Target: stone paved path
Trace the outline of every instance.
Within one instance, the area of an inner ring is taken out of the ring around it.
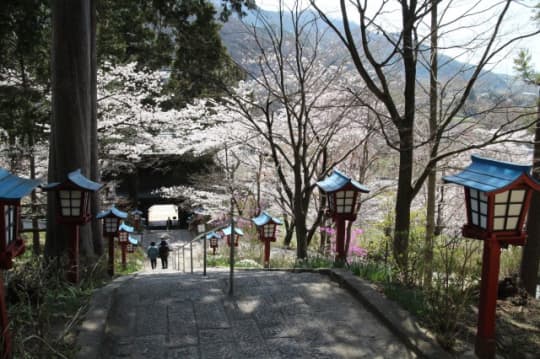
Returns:
[[[125,282],[115,291],[112,308],[107,322],[106,339],[100,358],[125,358],[164,359],[197,358],[206,359],[247,358],[251,359],[286,358],[414,358],[414,354],[408,349],[385,327],[344,290],[325,276],[317,273],[300,273],[257,271],[236,272],[234,279],[234,296],[228,296],[229,272],[212,271],[205,279],[201,274],[159,273],[142,273]]]

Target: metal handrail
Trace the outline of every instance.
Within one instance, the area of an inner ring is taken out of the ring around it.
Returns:
[[[206,276],[207,260],[207,254],[206,235],[212,232],[218,231],[225,228],[229,226],[229,224],[225,224],[204,232],[197,235],[190,241],[180,246],[176,247],[177,257],[177,268],[179,271],[179,258],[178,253],[182,248],[182,256],[183,272],[185,272],[185,250],[188,245],[190,246],[190,265],[191,273],[195,272],[194,271],[193,258],[193,242],[203,239],[203,276]]]

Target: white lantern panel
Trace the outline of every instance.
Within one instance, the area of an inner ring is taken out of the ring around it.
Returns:
[[[480,213],[482,214],[486,214],[487,216],[487,203],[483,202],[480,202]]]
[[[521,212],[522,205],[520,204],[510,204],[509,206],[508,215],[511,216],[519,216]]]
[[[478,216],[474,215],[472,217],[472,221],[473,225],[479,225],[478,218]]]
[[[70,203],[71,203],[69,199],[61,199],[61,207],[64,208],[68,208],[70,207]]]
[[[513,230],[517,229],[518,219],[520,218],[516,217],[510,217],[507,219],[507,223],[506,228],[508,230]]]
[[[264,236],[264,237],[269,238],[267,237],[272,237],[274,236],[275,224],[267,224],[263,226]]]
[[[118,225],[118,220],[115,218],[106,218],[104,219],[105,223],[105,231],[109,233],[114,233],[117,231]]]
[[[487,198],[487,194],[484,192],[479,191],[479,197],[480,201],[484,201],[487,202],[488,196]]]
[[[71,215],[74,216],[80,216],[80,207],[74,207],[76,208],[72,208]]]
[[[486,227],[487,229],[487,217],[483,215],[481,215],[480,218],[480,227],[485,229]]]
[[[81,204],[81,203],[80,199],[72,199],[71,204],[72,202],[72,207],[80,208]]]
[[[71,193],[71,198],[76,199],[80,199],[81,197],[82,193],[83,192],[75,190],[77,191],[70,191]]]
[[[509,192],[507,190],[506,192],[500,193],[495,195],[495,203],[507,203],[508,201],[508,196]]]
[[[60,198],[63,199],[69,199],[70,197],[70,191],[66,190],[62,190],[58,192],[60,192]]]
[[[494,216],[497,217],[504,216],[506,215],[506,211],[507,207],[506,204],[496,204],[494,208]]]
[[[514,203],[522,203],[524,202],[525,194],[525,190],[513,190],[511,195],[511,199],[510,201]]]
[[[478,202],[477,200],[471,200],[471,210],[477,212],[478,212],[479,209]]]
[[[476,198],[474,199],[478,198],[478,191],[474,189],[470,189],[470,197],[472,198]]]
[[[5,235],[6,247],[10,243],[15,240],[16,232],[15,234],[16,228],[16,210],[15,206],[4,205],[4,209],[5,231]]]
[[[493,229],[496,230],[504,230],[504,218],[494,218],[494,222]]]

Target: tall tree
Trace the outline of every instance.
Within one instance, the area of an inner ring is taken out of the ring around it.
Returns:
[[[430,30],[430,77],[429,100],[429,132],[430,138],[435,138],[437,129],[437,120],[438,86],[437,82],[438,76],[438,0],[432,0]],[[424,286],[431,287],[433,253],[435,230],[436,185],[437,177],[436,165],[435,164],[428,174],[427,185],[426,226],[424,256]],[[432,150],[436,150],[436,146],[432,146],[431,153],[431,157],[435,157],[438,154]]]
[[[332,20],[317,6],[318,0],[310,0],[326,23],[331,27],[346,48],[357,71],[372,94],[384,104],[385,112],[379,114],[382,129],[387,133],[387,144],[399,153],[399,169],[395,211],[393,250],[395,259],[403,275],[407,278],[409,237],[411,222],[411,203],[423,186],[426,179],[439,160],[473,148],[478,148],[501,140],[507,134],[527,126],[521,126],[521,114],[515,115],[489,137],[472,144],[460,143],[458,148],[449,148],[443,152],[439,151],[444,139],[452,132],[453,137],[460,128],[460,135],[466,135],[465,129],[470,128],[466,121],[477,121],[487,113],[487,109],[478,110],[476,118],[463,111],[475,85],[497,55],[516,41],[540,33],[533,31],[517,34],[511,38],[500,41],[500,32],[512,1],[506,0],[493,7],[485,2],[476,2],[467,7],[459,20],[482,16],[493,20],[492,26],[469,44],[468,48],[475,46],[476,58],[449,78],[461,81],[460,88],[445,86],[446,91],[450,92],[436,130],[434,136],[426,141],[419,141],[415,133],[420,115],[418,111],[419,79],[417,71],[423,51],[430,46],[423,46],[423,41],[430,38],[423,35],[422,27],[425,19],[430,13],[432,4],[441,3],[429,0],[417,1],[401,1],[389,10],[390,2],[381,2],[368,8],[368,2],[340,0],[342,25]],[[425,143],[432,143],[431,154],[426,163],[418,164],[414,150]],[[388,28],[385,13],[399,13],[399,29]],[[456,17],[439,26],[439,30],[451,34],[456,31]],[[359,28],[353,27],[349,18],[349,3],[358,16]],[[445,9],[452,8],[452,2],[448,2]],[[401,79],[396,87],[396,76]]]
[[[85,176],[90,178],[95,171],[92,167],[92,154],[98,150],[92,147],[93,141],[93,96],[92,91],[96,88],[92,85],[94,68],[92,58],[92,41],[93,36],[92,25],[92,0],[57,0],[52,3],[52,106],[53,112],[51,128],[48,181],[53,182],[63,182],[69,172],[80,168]],[[48,225],[45,253],[49,257],[61,255],[66,249],[69,233],[61,226]],[[80,248],[83,255],[93,256],[94,248],[91,225],[86,225],[81,228]],[[48,194],[48,223],[55,223],[55,197],[53,193]]]

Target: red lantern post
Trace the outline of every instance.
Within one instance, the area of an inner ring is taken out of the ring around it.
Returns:
[[[134,231],[133,227],[129,226],[124,223],[122,223],[119,228],[118,231],[118,235],[119,243],[121,247],[122,259],[122,267],[125,269],[127,266],[126,256],[128,243],[129,243],[129,234],[134,232],[132,231]]]
[[[335,263],[342,264],[346,262],[345,244],[345,220],[354,221],[357,216],[360,193],[368,193],[369,191],[365,186],[356,181],[351,179],[343,174],[335,168],[330,176],[321,181],[317,182],[317,186],[326,194],[329,213],[336,225],[336,252]]]
[[[133,215],[134,227],[137,232],[141,232],[141,217],[143,213],[141,210],[137,209],[133,210],[131,213],[132,217]]]
[[[233,238],[232,240],[234,247],[238,247],[239,239],[239,237],[244,235],[243,231],[240,228],[236,227],[234,229],[234,235],[231,234],[232,230],[230,225],[222,230],[223,233],[226,238],[226,242],[229,247],[231,246],[231,235]]]
[[[127,213],[119,210],[112,206],[110,209],[102,212],[95,217],[98,219],[103,219],[103,233],[108,239],[108,273],[110,276],[114,276],[114,237],[118,235],[118,229],[120,224],[120,220],[125,219],[128,217]]]
[[[270,247],[270,242],[276,242],[276,231],[277,225],[281,225],[283,223],[278,219],[274,218],[265,212],[263,212],[257,217],[251,219],[257,227],[259,233],[259,237],[262,242],[264,242],[264,267],[269,269]]]
[[[7,359],[12,357],[12,343],[9,328],[9,320],[7,314],[7,309],[5,299],[5,290],[3,280],[4,275],[1,271],[11,269],[13,265],[13,258],[23,253],[25,249],[24,241],[20,238],[19,234],[20,224],[20,204],[21,198],[29,194],[39,184],[37,181],[21,178],[14,175],[0,167],[0,319],[1,340],[3,344],[1,350],[1,359]]]
[[[484,241],[481,285],[477,333],[475,347],[475,351],[478,357],[488,359],[495,358],[495,327],[497,291],[501,248],[506,248],[510,245],[524,245],[527,236],[524,225],[532,193],[540,190],[540,185],[529,176],[531,166],[520,165],[488,159],[473,155],[471,164],[457,175],[447,176],[442,179],[446,182],[455,183],[464,186],[467,212],[467,222],[462,229],[463,236]]]
[[[211,232],[206,235],[206,239],[209,240],[209,245],[211,249],[212,247],[213,253],[211,254],[215,255],[216,254],[216,250],[218,247],[218,241],[221,237],[216,233],[215,232]]]
[[[42,187],[46,191],[52,191],[56,193],[56,207],[57,213],[56,217],[57,223],[69,225],[71,230],[72,235],[68,244],[68,250],[69,260],[67,278],[71,283],[79,283],[79,226],[91,222],[92,216],[90,209],[90,194],[101,189],[103,185],[92,181],[82,175],[81,170],[79,169],[68,174],[67,179],[63,182],[50,183]]]

